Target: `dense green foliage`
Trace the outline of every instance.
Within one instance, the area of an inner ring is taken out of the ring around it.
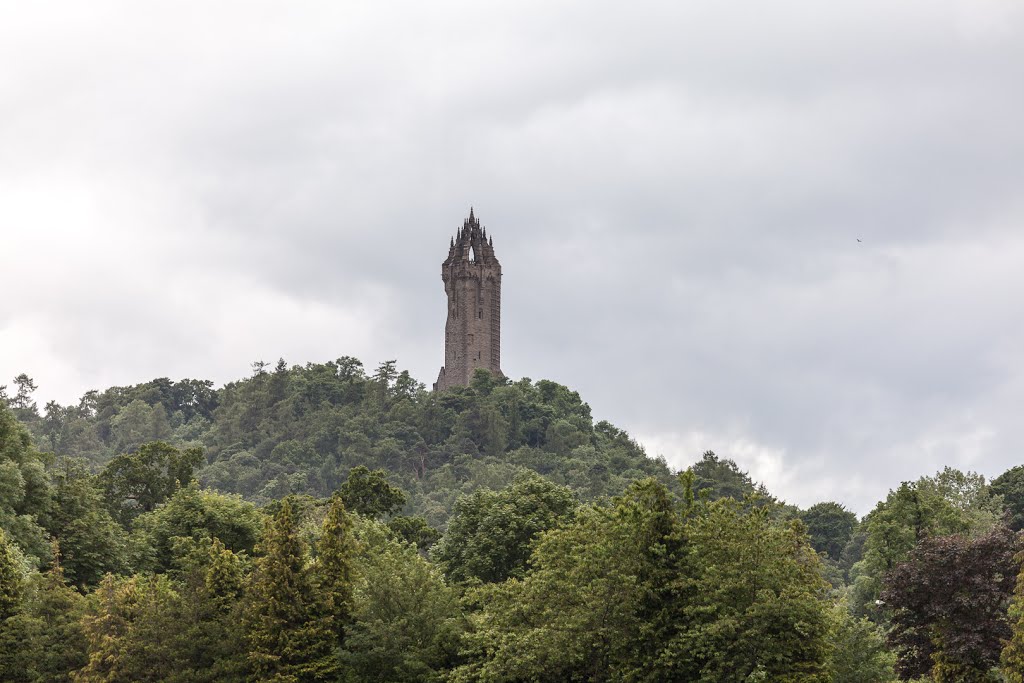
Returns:
[[[360,683],[438,681],[457,661],[465,620],[455,588],[445,582],[439,569],[423,557],[415,547],[396,538],[383,525],[363,519],[356,530],[363,550],[356,559],[353,623],[346,635],[346,646],[342,654],[348,672],[346,680]]]
[[[16,377],[14,396],[0,399],[0,681],[130,681],[636,681],[888,683],[900,675],[938,681],[1019,680],[1024,660],[1024,603],[1020,563],[1024,465],[993,480],[951,469],[898,486],[863,520],[832,500],[800,510],[776,499],[733,461],[708,451],[686,472],[674,473],[608,422],[595,422],[578,394],[551,381],[507,381],[479,372],[470,386],[434,395],[389,361],[367,376],[358,360],[298,366],[255,364],[252,377],[215,390],[210,382],[161,380],[86,394],[77,406],[35,405],[31,377]]]
[[[103,469],[100,478],[108,505],[121,522],[128,525],[140,514],[153,511],[156,506],[164,502],[178,489],[191,481],[194,469],[199,465],[203,457],[201,449],[192,448],[182,452],[166,443],[157,441],[140,445],[136,451],[123,454],[112,459]]]
[[[914,482],[905,482],[867,515],[862,524],[865,529],[863,556],[852,568],[854,608],[859,614],[875,614],[884,576],[907,559],[914,547],[926,538],[953,534],[980,535],[993,528],[1003,516],[1002,499],[992,493],[981,475],[965,473],[947,467],[935,476],[925,476]]]
[[[23,588],[22,584],[23,580],[14,550],[7,540],[1,528],[0,530],[0,675],[9,676],[16,669],[13,655],[17,650],[17,645],[21,635],[15,621],[21,607]]]
[[[389,484],[386,470],[379,469],[372,472],[364,466],[360,465],[350,470],[348,477],[337,493],[346,507],[359,514],[376,518],[385,515],[389,515],[402,507],[406,501],[406,495],[402,490]]]
[[[318,565],[310,565],[304,541],[298,531],[299,521],[290,500],[285,499],[267,525],[250,590],[251,598],[248,614],[249,658],[252,670],[259,680],[327,681],[338,679],[339,672],[334,649],[334,642],[341,639],[333,631],[334,616],[328,606],[334,606],[333,594],[329,591],[322,597],[318,592]]]
[[[735,461],[719,458],[713,451],[705,451],[700,460],[691,467],[694,478],[693,487],[695,494],[699,496],[704,496],[711,500],[716,500],[722,498],[742,499],[749,494],[757,492],[765,498],[771,498],[763,486],[756,485],[747,473],[740,470]]]
[[[816,551],[833,560],[837,561],[841,558],[842,552],[852,539],[853,533],[857,525],[857,516],[837,503],[829,501],[815,504],[798,516],[806,525],[811,545]]]
[[[1019,465],[1010,469],[991,481],[991,490],[994,495],[1001,496],[1008,516],[1008,523],[1013,530],[1018,531],[1024,528],[1024,465]]]
[[[126,548],[128,536],[126,530],[115,521],[105,504],[97,477],[90,475],[79,462],[65,461],[53,473],[51,491],[53,504],[39,517],[48,532],[59,541],[59,553],[68,581],[80,587],[95,585],[106,572],[121,572],[127,568]]]
[[[1024,683],[1024,567],[1018,574],[1013,598],[1007,616],[1012,635],[1005,644],[1001,654],[1002,669],[1008,683]]]
[[[47,484],[44,458],[31,446],[29,433],[17,420],[12,411],[5,408],[0,401],[0,525],[23,552],[38,558],[45,557],[49,551],[45,538],[45,532],[38,522],[39,516],[48,510],[51,492]]]
[[[179,490],[158,508],[135,519],[130,540],[132,563],[136,568],[161,573],[178,567],[182,559],[182,553],[193,546],[185,541],[209,543],[215,539],[232,552],[251,556],[260,537],[264,521],[263,516],[256,507],[237,496],[200,489],[193,483]]]
[[[141,445],[160,440],[180,450],[182,459],[202,446],[208,462],[197,472],[204,485],[263,504],[296,492],[326,498],[348,481],[353,468],[367,467],[368,486],[374,485],[372,470],[386,469],[391,483],[404,491],[408,501],[390,501],[437,528],[443,528],[459,496],[484,486],[499,490],[519,473],[530,469],[590,500],[617,495],[634,479],[652,475],[671,486],[675,484],[664,461],[650,459],[626,433],[605,422],[594,423],[589,408],[575,392],[551,381],[500,383],[482,371],[472,386],[434,395],[389,360],[368,377],[358,359],[343,357],[327,363],[288,367],[282,360],[271,372],[264,363],[255,363],[253,376],[215,390],[208,381],[159,379],[148,383],[85,394],[77,406],[47,405],[43,416],[26,409],[26,423],[43,449],[61,456],[84,458],[97,469],[117,459],[105,476],[107,496],[120,497],[129,516],[145,510],[173,490],[168,464],[157,464],[167,474],[153,492],[136,492],[138,469],[154,465],[138,462]],[[345,505],[359,512],[360,503],[352,499]]]
[[[884,630],[878,625],[863,617],[858,617],[852,614],[846,601],[840,599],[833,608],[832,659],[831,663],[832,683],[891,683],[897,679],[894,669],[896,657],[887,647]]]
[[[510,486],[500,491],[482,489],[462,498],[457,502],[454,516],[443,539],[434,549],[432,555],[441,565],[450,579],[460,583],[474,579],[484,582],[500,582],[512,577],[522,578],[535,540],[541,532],[554,528],[570,519],[578,503],[568,489],[555,485],[535,474],[519,475]]]
[[[773,522],[764,507],[746,507],[731,499],[681,506],[662,485],[650,479],[635,483],[609,508],[587,508],[571,523],[544,535],[533,556],[533,565],[524,578],[478,589],[473,598],[484,607],[473,617],[474,629],[467,637],[469,661],[454,672],[455,681],[562,680],[566,681],[661,680],[751,680],[828,681],[830,606],[814,553],[797,527]]]

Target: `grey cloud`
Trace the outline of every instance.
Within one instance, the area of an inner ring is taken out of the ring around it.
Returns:
[[[636,432],[680,466],[715,447],[801,505],[831,496],[865,512],[889,487],[949,463],[993,475],[1018,462],[1024,438],[1013,411],[1024,395],[1016,298],[1023,289],[1020,188],[1024,182],[1024,9],[1010,1],[761,3],[738,1],[712,4],[644,3],[390,4],[315,3],[287,8],[275,3],[139,5],[119,1],[0,9],[0,59],[13,66],[0,79],[0,197],[5,291],[20,292],[0,305],[0,378],[28,370],[49,395],[67,401],[89,388],[165,375],[233,379],[256,357],[304,362],[354,354],[371,364],[392,356],[428,384],[440,366],[444,309],[438,269],[447,241],[472,203],[493,236],[505,271],[503,366],[515,376],[551,377],[581,390],[597,413]]]

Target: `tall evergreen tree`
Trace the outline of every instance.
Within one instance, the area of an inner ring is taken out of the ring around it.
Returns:
[[[22,587],[22,577],[16,556],[2,529],[0,529],[0,621],[13,616],[18,610],[20,603]]]
[[[305,543],[299,535],[299,523],[291,499],[285,498],[267,527],[260,548],[261,552],[249,594],[249,658],[254,673],[258,679],[283,683],[301,683],[336,680],[339,672],[337,654],[330,619],[326,618],[322,604],[317,598],[309,566]]]
[[[240,621],[244,575],[242,560],[215,537],[206,547],[198,544],[194,555],[196,564],[188,568],[183,587],[183,619],[188,624],[183,630],[184,635],[181,659],[191,665],[187,680],[191,683],[233,683],[248,680],[247,646],[244,630]]]
[[[242,592],[243,584],[243,576],[238,557],[228,549],[218,538],[214,538],[210,546],[209,564],[204,577],[204,587],[207,599],[213,607],[223,612],[230,611],[231,607],[239,598]]]
[[[317,561],[315,567],[318,598],[322,602],[337,645],[343,645],[345,631],[351,621],[353,605],[354,561],[357,545],[353,535],[352,519],[346,511],[340,494],[336,493],[332,497],[322,527],[322,533],[317,546]]]
[[[89,597],[90,605],[89,613],[81,620],[88,644],[88,658],[85,666],[71,674],[71,679],[77,683],[104,683],[110,681],[126,681],[130,680],[124,669],[122,660],[123,642],[128,630],[128,619],[123,610],[124,599],[122,586],[114,576],[107,574]]]
[[[21,619],[20,641],[7,651],[14,650],[14,669],[9,676],[0,676],[0,680],[13,682],[22,680],[36,683],[67,680],[68,672],[82,667],[86,662],[87,646],[81,624],[82,610],[85,599],[79,592],[68,586],[65,582],[57,548],[54,542],[52,566],[45,574],[33,573],[27,580],[22,612],[17,618]]]
[[[8,543],[2,529],[0,529],[0,680],[14,680],[16,656],[20,643],[20,625],[17,618],[22,608],[23,581],[22,572],[12,547]]]
[[[17,390],[16,395],[10,399],[10,404],[18,418],[23,421],[28,422],[38,418],[38,412],[36,403],[32,399],[32,395],[38,387],[32,379],[26,373],[21,373],[14,380]]]

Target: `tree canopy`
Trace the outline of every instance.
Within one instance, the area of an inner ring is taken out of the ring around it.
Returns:
[[[0,401],[0,679],[7,681],[346,681],[637,681],[890,683],[899,675],[941,681],[1019,680],[1024,649],[1020,534],[1021,466],[988,482],[980,475],[948,468],[895,488],[862,520],[837,501],[822,501],[802,510],[777,499],[731,458],[707,451],[682,473],[646,453],[624,430],[594,418],[579,394],[555,382],[476,375],[469,386],[432,394],[390,360],[368,374],[354,357],[318,364],[254,363],[252,376],[217,389],[204,380],[162,380],[86,393],[76,405],[35,404],[35,381],[20,375]]]

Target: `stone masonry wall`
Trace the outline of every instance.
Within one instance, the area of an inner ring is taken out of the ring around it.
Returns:
[[[442,276],[448,300],[448,311],[445,329],[445,363],[434,386],[435,390],[468,385],[476,369],[482,368],[503,377],[500,367],[500,299],[501,267],[494,254],[493,245],[471,210],[470,215],[451,243],[449,255],[442,265]]]

